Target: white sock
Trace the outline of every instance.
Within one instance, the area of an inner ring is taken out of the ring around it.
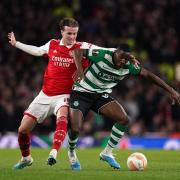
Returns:
[[[55,149],[53,149],[51,150],[49,155],[52,155],[56,160],[57,154],[57,150]]]
[[[112,152],[113,148],[107,144],[104,150],[102,151],[106,154],[112,154]]]
[[[31,155],[29,155],[25,157],[21,157],[23,158],[20,160],[25,161],[27,161],[25,160],[29,161],[31,157]]]

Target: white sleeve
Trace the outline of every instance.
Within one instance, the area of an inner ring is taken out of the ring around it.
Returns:
[[[39,47],[40,49],[41,47],[41,50],[45,52],[47,55],[49,51],[50,41],[48,42],[44,45]]]
[[[46,43],[44,46],[40,46],[40,47],[30,45],[24,44],[18,41],[17,42],[15,46],[16,48],[20,49],[25,52],[32,55],[37,56],[41,56],[47,53],[48,53],[49,49],[49,46],[50,42]]]
[[[96,49],[100,49],[107,50],[114,51],[117,49],[115,48],[107,48],[98,46],[90,43],[84,42],[82,42],[82,46],[81,44],[80,49],[91,49],[91,50]]]
[[[95,49],[99,49],[98,46],[95,45],[90,43],[84,42],[83,41],[80,47],[80,49],[93,49],[91,48]]]

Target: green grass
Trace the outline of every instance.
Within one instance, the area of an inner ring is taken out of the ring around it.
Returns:
[[[22,170],[12,170],[12,166],[16,163],[20,156],[18,155],[20,154],[18,150],[14,150],[8,149],[0,150],[0,180],[57,180],[91,180],[105,180],[109,179],[114,180],[140,180],[138,179],[148,180],[146,179],[153,180],[157,179],[159,180],[163,179],[172,180],[180,180],[180,152],[178,151],[149,150],[137,150],[140,152],[144,153],[148,160],[148,168],[144,171],[129,171],[126,166],[126,162],[128,155],[135,151],[125,150],[115,150],[114,153],[116,153],[116,158],[121,165],[121,170],[115,170],[110,167],[104,162],[99,160],[99,154],[101,151],[101,149],[96,148],[92,149],[81,149],[77,151],[78,156],[82,166],[82,170],[78,172],[75,172],[70,169],[68,160],[67,155],[67,151],[64,149],[59,152],[58,156],[58,160],[57,164],[51,167],[46,164],[46,160],[50,149],[32,149],[31,153],[34,159],[34,162],[32,166]]]

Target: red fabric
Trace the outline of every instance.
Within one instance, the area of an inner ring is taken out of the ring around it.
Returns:
[[[83,69],[86,69],[89,65],[90,63],[88,59],[84,57],[83,57],[82,61]]]
[[[76,67],[72,55],[72,51],[76,48],[80,48],[80,47],[82,43],[78,42],[77,42],[70,48],[65,47],[67,46],[61,45],[59,40],[51,40],[50,42],[48,55],[49,59],[48,65],[45,71],[44,75],[43,84],[42,88],[43,92],[49,96],[53,96],[63,94],[70,94],[70,93],[72,89],[73,81],[72,77],[75,71],[76,71]]]
[[[33,120],[37,120],[37,118],[31,114],[26,112],[24,112],[24,115],[26,115],[32,118]]]
[[[30,134],[26,134],[18,133],[18,141],[22,156],[25,157],[29,156],[30,154]]]
[[[62,116],[58,118],[56,122],[56,129],[54,135],[52,148],[57,150],[57,152],[60,148],[65,138],[67,131],[67,118],[63,116]]]

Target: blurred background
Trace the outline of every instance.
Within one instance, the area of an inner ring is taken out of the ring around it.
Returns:
[[[178,0],[114,0],[50,0],[18,0],[14,1],[10,0],[1,0],[0,7],[0,95],[0,147],[17,147],[16,134],[24,111],[41,89],[42,80],[44,69],[47,64],[47,58],[31,56],[17,49],[12,47],[8,44],[7,33],[11,31],[15,33],[17,40],[32,45],[41,46],[53,38],[60,39],[60,31],[58,25],[59,21],[64,17],[72,17],[79,21],[80,29],[78,37],[78,41],[84,41],[105,47],[115,47],[119,46],[125,50],[130,51],[139,59],[143,66],[147,68],[163,79],[178,91],[180,90],[180,26],[179,22],[180,12],[180,1]],[[159,147],[168,140],[170,140],[170,145],[174,143],[173,148],[180,149],[180,108],[176,105],[172,106],[168,94],[164,91],[151,83],[139,78],[130,77],[124,80],[114,89],[112,94],[123,106],[126,110],[131,120],[127,134],[120,144],[121,148],[127,148],[133,145],[134,140],[138,142],[144,140],[148,144],[149,138],[155,142],[159,137],[161,140]],[[88,146],[101,145],[108,139],[113,122],[108,119],[103,119],[98,115],[90,112],[84,122],[81,133],[80,145]],[[34,129],[33,133],[34,139],[32,145],[45,147],[50,145],[53,132],[55,128],[55,117],[49,117],[45,122]],[[145,147],[145,145],[134,144],[134,147],[139,146]]]

